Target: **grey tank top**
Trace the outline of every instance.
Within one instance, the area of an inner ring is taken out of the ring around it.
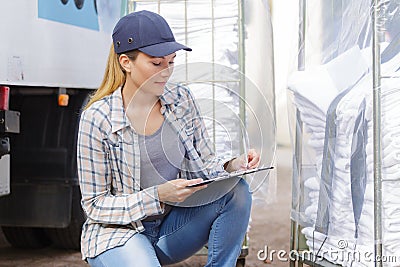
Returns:
[[[165,183],[166,181],[176,179],[181,167],[182,162],[185,154],[185,148],[178,135],[165,119],[160,128],[156,132],[151,135],[139,135],[140,159],[141,168],[140,169],[140,184],[142,189]]]

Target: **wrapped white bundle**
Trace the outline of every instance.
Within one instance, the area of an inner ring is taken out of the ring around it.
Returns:
[[[334,249],[336,244],[332,240],[336,240],[338,236],[343,240],[354,240],[355,246],[348,250],[360,255],[374,252],[373,245],[369,246],[364,245],[374,243],[374,223],[373,154],[372,123],[372,74],[367,72],[369,67],[361,58],[365,52],[359,53],[356,47],[339,56],[333,62],[302,72],[297,72],[289,81],[289,90],[293,91],[295,107],[300,111],[302,121],[307,131],[311,133],[309,144],[315,151],[316,175],[321,175],[321,165],[327,162],[322,162],[324,146],[328,141],[333,145],[332,154],[333,159],[331,197],[328,201],[329,229],[327,236],[317,232],[311,227],[307,227],[303,231],[307,239],[307,243],[314,252],[324,248]],[[400,178],[400,120],[398,116],[400,109],[400,98],[399,81],[395,78],[382,83],[382,172],[383,182],[382,186],[383,198],[382,202],[383,208],[383,239],[384,255],[394,255],[400,250],[400,240],[395,236],[400,230]],[[363,129],[358,129],[357,120],[360,112],[364,112],[367,129],[364,143],[366,156],[366,162],[365,193],[361,203],[352,203],[352,187],[351,166],[355,132]],[[318,201],[322,200],[315,185],[321,183],[320,177],[306,179],[305,186],[311,190],[308,194],[310,204],[305,209],[305,215],[315,221],[318,213]],[[335,137],[326,137],[325,128],[331,127],[325,123],[323,115],[328,115],[330,106],[334,100],[338,102],[335,111]],[[364,258],[349,261],[337,259],[323,255],[328,261],[345,266],[374,266],[371,262]],[[400,57],[398,55],[381,66],[383,71],[391,73],[395,73],[399,65]],[[362,208],[358,224],[358,237],[355,241],[356,224],[353,206],[362,204]],[[350,88],[339,100],[335,100],[346,88]],[[366,104],[364,109],[360,110],[364,101]],[[393,266],[393,263],[385,263],[386,266]],[[324,127],[324,136],[320,133]]]

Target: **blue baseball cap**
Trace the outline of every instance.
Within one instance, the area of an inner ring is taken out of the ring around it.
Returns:
[[[144,10],[142,11],[134,12],[125,16],[120,19],[114,28],[112,36],[115,53],[119,54],[136,49],[151,56],[162,57],[173,53],[179,50],[193,51],[192,49],[177,42],[176,42],[173,34],[166,20],[161,16],[155,13]]]

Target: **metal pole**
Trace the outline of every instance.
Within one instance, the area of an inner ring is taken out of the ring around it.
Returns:
[[[246,84],[245,67],[245,37],[244,39],[245,33],[245,18],[244,14],[245,14],[244,0],[238,0],[238,14],[239,12],[238,21],[239,45],[238,49],[239,71],[240,78],[239,87],[239,97],[240,95],[239,104],[239,116],[244,127],[246,127],[246,115],[245,96],[246,98],[245,89]],[[240,146],[241,151],[239,152],[244,153],[244,144]]]
[[[376,259],[382,259],[382,191],[381,166],[382,162],[381,155],[381,94],[381,73],[380,66],[381,62],[380,53],[381,20],[379,11],[380,7],[380,0],[373,0],[372,18],[373,28],[373,48],[372,52],[373,58],[373,137],[374,159],[374,229],[375,253]],[[383,265],[381,260],[375,260],[375,266],[380,267]]]
[[[300,0],[299,9],[299,20],[300,18],[299,25],[299,36],[298,47],[299,51],[298,56],[298,70],[304,70],[305,68],[305,40],[306,22],[305,24],[306,16],[306,0]]]
[[[212,16],[211,22],[212,32],[211,30],[212,43],[212,47],[211,51],[212,57],[212,80],[215,80],[215,29],[215,14],[214,10],[215,4],[214,0],[211,0],[211,18]],[[216,102],[215,95],[216,97],[215,87],[215,83],[212,83],[212,89],[213,109],[213,139],[214,151],[216,151]]]
[[[296,109],[295,136],[295,142],[293,164],[294,165],[292,183],[292,188],[299,188],[301,179],[302,157],[302,137],[303,127],[302,122],[300,117],[300,113],[298,109]],[[305,36],[306,4],[306,0],[299,0],[299,31],[298,50],[299,48],[298,57],[298,70],[304,70],[305,66]],[[297,221],[292,221],[291,226],[291,236],[292,234],[290,247],[291,251],[295,250],[298,251],[299,247],[299,225]],[[299,213],[300,206],[299,199],[295,200],[297,201],[292,201],[292,209]],[[295,262],[291,260],[290,267],[295,267]],[[298,189],[297,192],[301,192]],[[298,264],[302,265],[301,263]]]
[[[187,0],[185,0],[184,5],[185,13],[184,17],[185,23],[185,44],[191,46],[188,43],[188,4]],[[188,53],[185,53],[185,74],[186,80],[189,80],[188,61]]]

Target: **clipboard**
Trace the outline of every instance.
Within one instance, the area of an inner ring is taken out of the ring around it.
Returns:
[[[213,179],[208,179],[198,183],[187,186],[186,187],[188,188],[195,187],[207,184],[214,182],[223,180],[235,177],[242,176],[248,174],[255,173],[261,171],[270,170],[275,168],[272,166],[267,166],[269,167],[263,166],[261,167],[260,167],[252,169],[241,170],[233,172],[212,178]]]

